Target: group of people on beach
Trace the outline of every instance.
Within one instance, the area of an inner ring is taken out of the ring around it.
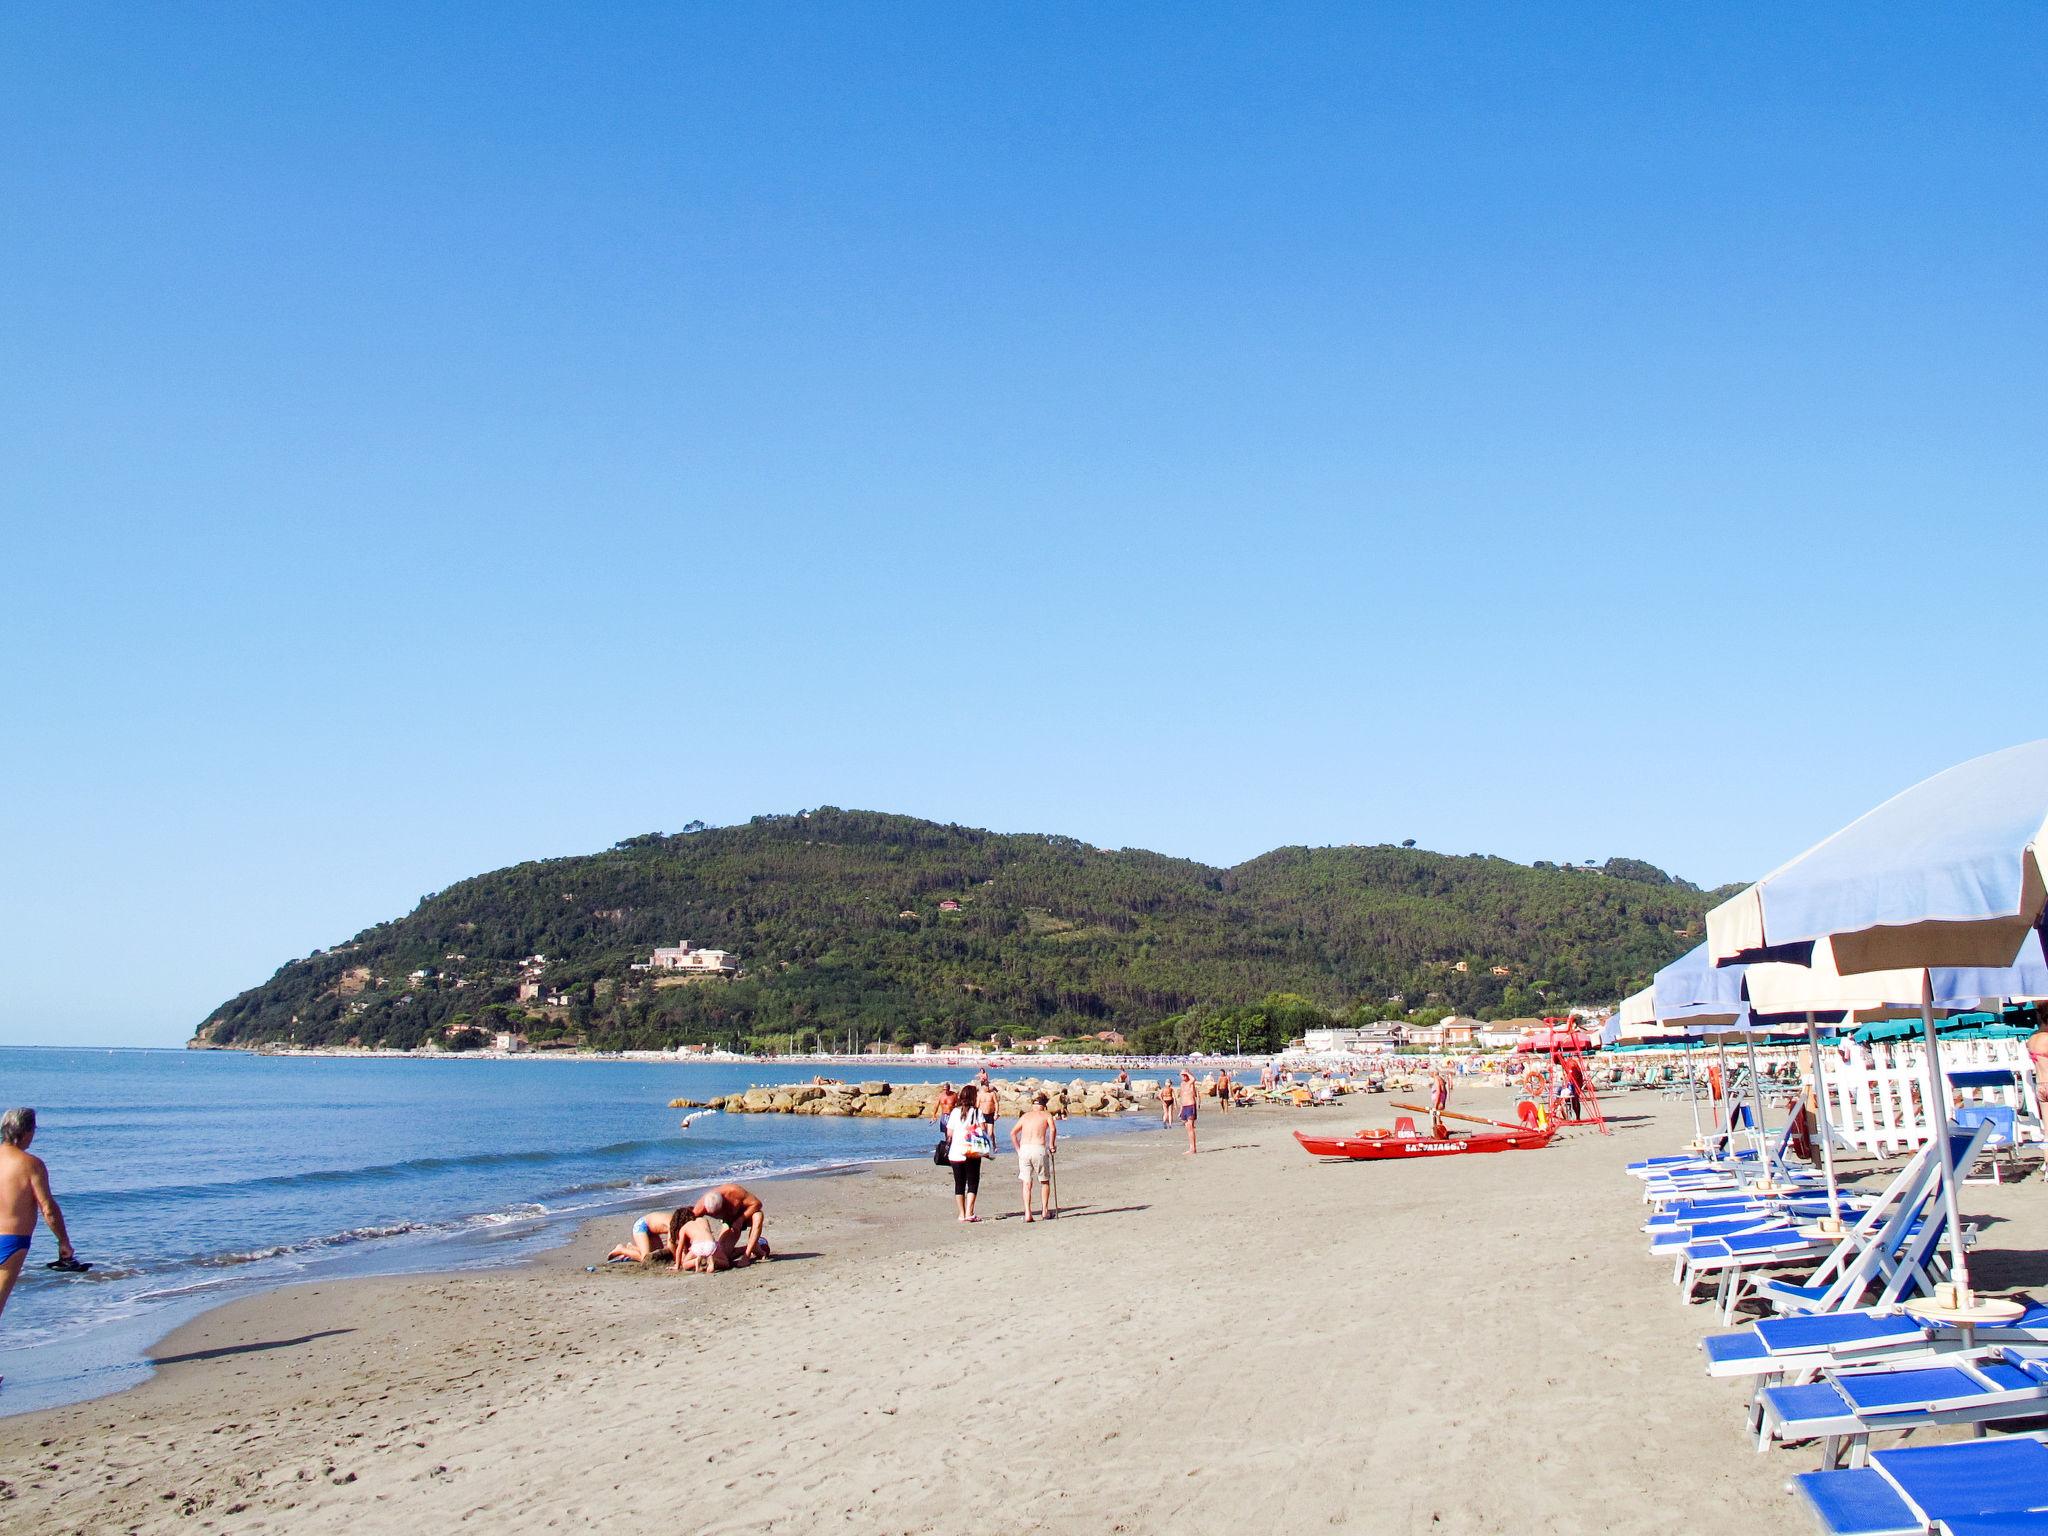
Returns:
[[[1000,1117],[999,1093],[984,1068],[974,1081],[957,1089],[945,1082],[933,1107],[937,1134],[934,1162],[951,1170],[957,1221],[979,1223],[977,1208],[983,1163],[996,1156],[995,1128]],[[1057,1218],[1055,1165],[1058,1141],[1058,1122],[1050,1111],[1048,1094],[1037,1092],[1008,1132],[1016,1157],[1026,1223]]]
[[[647,1264],[663,1259],[669,1260],[674,1271],[708,1274],[743,1267],[772,1256],[764,1237],[765,1209],[759,1198],[737,1183],[728,1183],[706,1193],[689,1205],[647,1212],[636,1220],[629,1240],[613,1248],[606,1261]]]

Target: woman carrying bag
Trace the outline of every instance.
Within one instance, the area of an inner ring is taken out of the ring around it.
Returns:
[[[947,1160],[952,1169],[958,1221],[972,1223],[981,1220],[975,1213],[982,1161],[993,1154],[993,1135],[972,1094],[967,1093],[947,1114],[945,1123],[947,1135]]]

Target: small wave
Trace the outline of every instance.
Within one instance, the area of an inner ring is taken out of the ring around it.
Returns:
[[[673,1150],[674,1142],[664,1138],[624,1141],[593,1147],[536,1149],[411,1159],[392,1163],[253,1176],[249,1178],[180,1185],[154,1186],[89,1192],[83,1199],[96,1207],[160,1204],[168,1200],[215,1198],[255,1190],[273,1190],[337,1184],[395,1182],[424,1173],[565,1162],[623,1156],[658,1149]]]

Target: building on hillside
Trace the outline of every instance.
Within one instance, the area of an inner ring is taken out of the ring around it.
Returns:
[[[1314,1028],[1304,1031],[1303,1048],[1311,1053],[1338,1053],[1370,1051],[1385,1048],[1381,1031],[1358,1028],[1334,1027]]]
[[[932,1054],[932,1048],[928,1042],[918,1042],[912,1046],[911,1051],[912,1056],[927,1056]]]
[[[956,899],[947,898],[939,903],[939,911],[948,913],[959,912],[962,908],[962,904]]]
[[[652,955],[651,968],[657,970],[731,976],[740,969],[737,956],[719,949],[702,949],[684,941],[675,946],[655,948]]]
[[[1461,974],[1465,974],[1469,973],[1470,967],[1469,961],[1461,959],[1455,962],[1450,968],[1455,972]]]
[[[1094,1038],[1115,1048],[1122,1049],[1126,1043],[1126,1038],[1121,1032],[1113,1030],[1104,1030],[1096,1033]]]
[[[497,1031],[494,1037],[494,1049],[501,1053],[516,1053],[528,1049],[528,1039],[524,1034],[508,1031]]]
[[[518,985],[517,1000],[522,1003],[539,1001],[543,987],[541,982],[535,979],[524,979]]]
[[[1496,964],[1490,967],[1490,973],[1493,977],[1504,978],[1511,976],[1513,968],[1504,964]]]

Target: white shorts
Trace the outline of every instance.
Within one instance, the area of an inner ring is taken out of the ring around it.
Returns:
[[[1044,1145],[1021,1146],[1018,1150],[1019,1179],[1025,1183],[1049,1182],[1052,1163],[1052,1150]]]

